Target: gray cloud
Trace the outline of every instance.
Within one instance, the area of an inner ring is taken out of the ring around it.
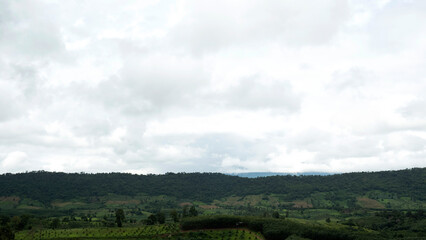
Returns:
[[[347,2],[330,0],[325,2],[300,1],[296,3],[289,1],[267,1],[269,2],[256,1],[240,5],[235,2],[223,1],[213,3],[206,1],[193,1],[186,12],[187,16],[172,29],[171,36],[172,44],[187,48],[197,55],[207,52],[215,51],[232,46],[250,44],[254,42],[261,42],[266,45],[271,41],[283,42],[292,45],[300,45],[323,44],[329,41],[348,17],[350,13]]]
[[[0,110],[1,108],[0,115],[0,122],[3,121],[9,120],[16,117],[20,115],[22,106],[21,106],[19,96],[16,95],[20,93],[15,92],[14,86],[7,84],[5,84],[0,82]]]
[[[403,150],[413,152],[421,152],[425,150],[426,146],[426,139],[424,138],[408,134],[409,133],[404,133],[400,135],[391,135],[386,138],[383,144],[384,149],[388,151]]]
[[[0,37],[1,46],[0,48],[4,54],[13,55],[18,58],[29,59],[35,60],[35,58],[44,59],[47,57],[54,57],[65,49],[61,37],[60,30],[57,26],[55,21],[57,13],[49,11],[52,10],[49,5],[44,5],[31,1],[23,1],[21,2],[7,2],[2,6],[4,7],[1,16],[0,29],[2,30],[2,34]]]
[[[317,160],[323,161],[327,161],[332,158],[337,158],[335,159],[344,158],[363,158],[377,156],[381,152],[378,139],[373,137],[357,139],[344,139],[340,138],[333,138],[332,143],[324,143],[316,146],[316,152],[321,152],[317,156]]]
[[[97,88],[93,89],[90,93],[95,98],[102,101],[105,107],[117,107],[125,114],[135,115],[142,114],[160,112],[170,107],[184,105],[189,106],[193,105],[195,94],[198,89],[207,83],[207,79],[201,65],[191,60],[185,59],[168,59],[168,56],[161,57],[153,56],[141,56],[124,61],[123,67],[117,75],[101,82]]]
[[[329,171],[380,170],[385,166],[393,169],[424,165],[425,134],[424,65],[423,25],[425,4],[419,1],[361,2],[330,0],[318,2],[307,1],[235,2],[224,1],[212,3],[207,1],[169,2],[69,1],[63,2],[41,1],[0,1],[0,172],[33,170],[80,171],[124,171],[140,173],[175,171]]]
[[[342,91],[342,92],[346,90],[352,91],[354,90],[359,92],[363,86],[365,86],[374,81],[374,78],[370,75],[373,75],[368,71],[363,69],[357,68],[352,68],[347,71],[341,72],[343,71],[336,71],[333,75],[333,80],[329,85],[329,87],[337,91]]]
[[[230,88],[222,95],[220,95],[220,99],[224,99],[226,105],[236,108],[243,108],[256,110],[271,109],[285,113],[299,111],[301,99],[292,89],[291,85],[287,82],[282,82],[264,83],[255,76],[254,77],[243,79],[237,85]]]
[[[424,119],[426,116],[426,99],[418,99],[411,102],[405,106],[399,109],[399,112],[404,116],[410,118]]]

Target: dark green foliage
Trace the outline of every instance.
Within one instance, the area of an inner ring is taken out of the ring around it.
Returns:
[[[189,216],[188,211],[188,206],[184,206],[182,212],[182,217],[184,218]]]
[[[122,227],[122,224],[125,219],[125,215],[123,209],[117,209],[115,213],[116,221],[118,227]]]
[[[272,214],[272,217],[275,218],[280,218],[280,214],[276,211],[275,210]]]
[[[185,173],[158,175],[138,175],[119,173],[82,174],[75,173],[69,174],[65,173],[47,172],[42,171],[16,174],[0,174],[0,196],[17,196],[30,198],[47,204],[54,200],[61,199],[66,200],[78,197],[103,196],[112,193],[123,195],[133,196],[139,193],[145,193],[149,195],[160,195],[165,193],[169,196],[181,199],[195,199],[207,202],[232,195],[243,196],[253,194],[267,194],[272,193],[285,194],[285,200],[304,199],[314,192],[330,192],[329,199],[334,200],[346,199],[348,193],[355,195],[362,195],[373,190],[390,192],[394,195],[408,196],[412,199],[426,201],[426,168],[416,168],[406,170],[394,171],[353,173],[324,176],[276,176],[251,179],[225,175],[218,173]],[[352,198],[352,206],[354,202]]]
[[[271,240],[278,240],[285,239],[291,235],[299,232],[297,228],[296,227],[289,224],[283,224],[279,222],[269,222],[264,224],[262,232],[266,239]]]
[[[13,216],[12,218],[6,217],[2,217],[0,222],[0,226],[9,225],[14,231],[18,231],[22,230],[26,228],[29,222],[30,216],[28,215],[22,215],[20,216]]]
[[[285,239],[288,240],[310,240],[310,239],[299,237],[301,236],[294,235],[292,235],[287,238]]]
[[[50,226],[53,230],[54,229],[59,228],[60,224],[60,220],[58,218],[54,218],[51,223]]]
[[[156,219],[159,224],[164,224],[165,222],[165,214],[162,212],[158,212],[156,215]]]
[[[146,224],[147,222],[147,225],[152,225],[156,224],[157,220],[157,219],[156,215],[152,214],[147,218]]]
[[[359,230],[353,230],[350,228],[330,228],[318,225],[300,223],[288,220],[271,218],[245,217],[229,216],[204,216],[183,219],[181,223],[182,230],[201,229],[236,228],[247,228],[253,231],[261,232],[267,240],[283,240],[292,235],[295,235],[310,239],[323,240],[335,240],[368,239],[383,239],[379,235]]]
[[[198,216],[198,212],[195,208],[195,206],[191,206],[191,208],[189,210],[189,216],[192,217]]]
[[[179,222],[179,216],[176,210],[174,208],[170,213],[170,215],[173,220],[174,223]]]
[[[423,210],[413,211],[406,211],[408,212],[393,210],[391,211],[386,211],[378,212],[374,215],[370,216],[365,216],[353,219],[348,220],[342,223],[351,226],[357,226],[374,230],[379,231],[388,235],[389,236],[397,235],[400,236],[416,238],[421,238],[426,239],[426,217],[423,213]]]
[[[0,226],[3,226],[9,223],[10,222],[10,218],[9,216],[5,216],[1,215],[0,218]]]
[[[15,236],[12,230],[9,226],[5,225],[7,226],[0,226],[0,240],[10,240],[15,238]]]
[[[234,228],[238,226],[238,223],[242,222],[241,221],[241,217],[235,216],[204,216],[200,217],[194,217],[186,218],[181,221],[181,226],[183,230],[201,229],[205,229],[226,228]],[[245,226],[240,225],[244,228]]]

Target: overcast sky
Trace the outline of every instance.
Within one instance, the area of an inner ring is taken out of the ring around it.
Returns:
[[[369,171],[426,167],[426,0],[390,0],[329,0],[171,1],[100,1],[4,0],[0,2],[0,173],[38,170],[76,172],[116,172],[151,173],[207,171],[220,172],[245,172],[258,171],[291,172],[313,171],[334,172]]]

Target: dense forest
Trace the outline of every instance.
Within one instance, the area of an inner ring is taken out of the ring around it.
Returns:
[[[426,168],[414,168],[405,170],[393,171],[349,173],[324,176],[277,176],[254,178],[245,178],[217,173],[169,173],[162,175],[138,175],[122,173],[99,173],[95,174],[50,172],[41,171],[13,174],[8,173],[0,175],[0,196],[16,196],[34,199],[44,203],[48,203],[55,200],[70,199],[78,197],[103,196],[110,193],[131,196],[142,193],[148,195],[166,195],[182,199],[195,199],[208,202],[220,198],[234,195],[241,196],[256,194],[284,194],[289,199],[302,199],[315,192],[332,192],[335,198],[349,194],[361,195],[376,190],[400,196],[406,196],[414,200],[426,201]]]

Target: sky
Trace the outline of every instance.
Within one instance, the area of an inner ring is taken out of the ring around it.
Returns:
[[[84,1],[26,0],[1,0],[0,5],[0,173],[38,170],[72,172],[127,172],[140,174],[174,172],[345,172],[391,170],[426,166],[426,9],[426,0],[388,0],[293,0],[141,1],[99,0]]]

